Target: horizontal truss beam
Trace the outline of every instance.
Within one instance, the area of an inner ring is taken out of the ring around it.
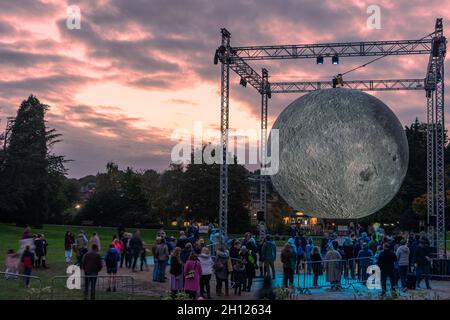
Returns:
[[[385,91],[408,90],[424,90],[424,79],[394,79],[392,80],[356,80],[344,81],[344,88],[366,91]],[[315,82],[311,81],[303,81],[301,82],[274,82],[270,83],[271,93],[286,93],[309,92],[321,89],[333,88],[332,81],[319,81]]]
[[[330,57],[336,55],[340,57],[382,56],[387,55],[404,55],[429,54],[432,46],[432,38],[428,37],[423,39],[415,40],[379,41],[352,42],[338,43],[311,44],[291,45],[252,46],[238,47],[232,48],[234,54],[244,60],[260,60],[283,59],[300,59],[315,58],[320,56],[325,57]]]

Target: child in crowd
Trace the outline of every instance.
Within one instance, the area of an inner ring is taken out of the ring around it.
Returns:
[[[245,278],[245,267],[242,263],[241,261],[237,261],[233,267],[233,272],[234,286],[234,291],[235,295],[241,295],[241,293]]]
[[[5,278],[7,278],[15,277],[10,274],[18,274],[19,272],[19,257],[17,253],[12,249],[9,249],[6,256],[5,263],[6,268],[5,273],[10,273],[5,275]]]

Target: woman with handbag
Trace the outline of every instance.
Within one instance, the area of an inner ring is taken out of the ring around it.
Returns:
[[[202,269],[201,264],[198,260],[196,253],[191,253],[189,259],[186,263],[184,267],[184,289],[187,294],[193,299],[195,299],[200,288],[200,278],[202,274]]]

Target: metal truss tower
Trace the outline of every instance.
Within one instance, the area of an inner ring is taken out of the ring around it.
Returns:
[[[426,94],[427,106],[427,203],[428,226],[433,243],[437,248],[439,254],[445,253],[445,202],[444,159],[445,137],[444,114],[444,62],[446,50],[446,39],[443,32],[442,18],[436,20],[435,31],[420,39],[412,40],[378,41],[291,45],[251,46],[232,47],[230,43],[231,33],[221,28],[222,38],[221,46],[215,51],[214,64],[221,63],[221,122],[223,161],[220,172],[220,204],[219,221],[223,234],[227,235],[227,208],[228,190],[226,152],[228,148],[228,139],[227,132],[229,121],[229,69],[233,70],[241,79],[241,83],[249,84],[261,94],[261,169],[263,174],[266,147],[268,98],[274,93],[302,93],[332,87],[332,81],[269,82],[267,69],[263,69],[262,76],[246,62],[255,60],[294,59],[307,59],[323,57],[348,57],[416,55],[430,55],[426,78],[378,80],[360,80],[344,81],[344,87],[357,90],[374,91],[424,90]],[[267,218],[267,177],[262,174],[260,181],[260,208],[264,213],[264,218]]]
[[[220,48],[221,52],[220,53],[222,58],[221,71],[221,123],[220,123],[222,152],[221,157],[222,161],[220,165],[220,185],[219,214],[219,225],[222,242],[226,239],[228,232],[228,164],[227,160],[228,152],[228,140],[229,118],[229,87],[230,65],[229,66],[230,58],[230,33],[225,29],[221,29],[222,37],[222,44]]]

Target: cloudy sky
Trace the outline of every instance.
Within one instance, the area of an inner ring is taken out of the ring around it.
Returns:
[[[169,138],[176,128],[193,129],[194,121],[201,121],[204,129],[218,127],[220,116],[220,67],[213,64],[213,55],[220,42],[220,27],[226,27],[232,34],[232,45],[292,44],[349,41],[417,39],[433,31],[436,17],[444,18],[444,30],[450,26],[450,1],[436,0],[367,1],[245,0],[222,1],[210,0],[101,0],[97,1],[31,0],[1,0],[0,8],[0,128],[4,127],[6,117],[15,115],[19,103],[32,93],[51,107],[47,117],[49,125],[63,134],[64,140],[55,150],[73,160],[69,165],[69,176],[78,177],[102,171],[107,161],[114,161],[123,167],[166,169],[170,161],[170,151],[176,142]],[[259,71],[263,66],[270,70],[270,81],[329,80],[335,74],[346,71],[372,58],[341,58],[339,66],[327,62],[319,67],[314,60],[277,61],[251,64]],[[428,56],[388,57],[350,74],[346,79],[387,79],[424,77]],[[242,88],[234,74],[231,80],[231,127],[243,129],[259,128],[260,97],[252,87]],[[400,91],[393,93],[373,93],[391,107],[405,126],[417,118],[425,121],[425,101],[423,92]],[[270,101],[269,127],[287,103],[297,98],[295,94],[273,95]],[[368,29],[366,8],[373,3],[381,7],[381,29]],[[81,29],[68,29],[66,25],[68,5],[78,5],[81,11]]]

